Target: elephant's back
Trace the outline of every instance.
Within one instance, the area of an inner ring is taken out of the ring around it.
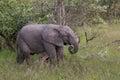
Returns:
[[[25,26],[21,29],[21,33],[23,31],[37,31],[40,30],[38,31],[42,30],[42,29],[44,25],[34,24],[30,24]]]
[[[55,28],[60,26],[53,24],[27,24],[29,25],[25,25],[21,30],[21,31],[25,31],[23,30],[28,31],[38,31],[39,30],[40,31],[44,29],[45,28]]]

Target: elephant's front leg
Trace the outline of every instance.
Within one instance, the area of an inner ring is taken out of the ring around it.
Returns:
[[[55,46],[52,44],[45,42],[44,41],[44,46],[45,50],[48,55],[50,59],[50,63],[53,64],[55,64],[56,60],[56,46]]]
[[[64,56],[63,47],[57,47],[57,58],[59,62],[60,63],[64,64]]]

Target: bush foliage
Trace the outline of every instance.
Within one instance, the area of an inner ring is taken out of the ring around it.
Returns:
[[[4,39],[12,44],[16,43],[15,42],[16,36],[19,30],[26,24],[30,21],[37,23],[50,23],[50,20],[53,15],[54,7],[54,6],[56,2],[55,0],[50,0],[52,1],[46,0],[1,0],[0,3],[0,37],[1,35]],[[115,21],[119,22],[120,14],[119,10],[120,6],[119,0],[113,0],[115,1],[109,0],[75,0],[77,1],[69,0],[65,0],[64,3],[66,14],[66,24],[70,25],[71,26],[80,26],[84,23],[88,25],[91,25],[106,24],[110,18],[110,22],[111,21],[112,21],[111,19],[115,19]],[[109,6],[110,3],[110,9],[111,13],[108,12]],[[111,15],[113,16],[108,16]]]

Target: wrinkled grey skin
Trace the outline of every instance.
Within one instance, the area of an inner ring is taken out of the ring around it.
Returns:
[[[20,31],[17,36],[17,41],[16,39],[17,44],[20,49],[20,52],[17,57],[17,62],[21,65],[26,58],[27,64],[31,65],[31,62],[30,55],[33,55],[35,53],[46,52],[50,59],[51,64],[53,64],[55,61],[57,59],[61,61],[63,61],[63,49],[64,45],[73,45],[74,50],[69,50],[71,54],[72,53],[76,53],[78,50],[78,39],[72,30],[72,29],[67,26],[61,26],[53,24],[31,24],[24,26]]]

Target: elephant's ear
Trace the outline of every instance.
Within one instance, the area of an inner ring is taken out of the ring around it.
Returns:
[[[48,29],[44,29],[44,31],[42,33],[42,37],[44,41],[48,42],[57,46],[63,46],[64,44],[62,39],[59,34],[59,33],[56,29],[46,28]]]

